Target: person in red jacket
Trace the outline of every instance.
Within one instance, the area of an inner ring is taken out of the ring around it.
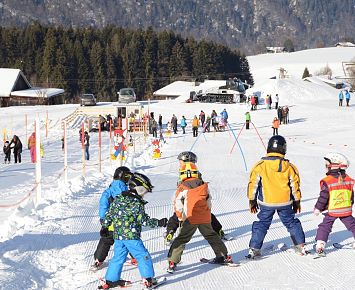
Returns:
[[[316,246],[316,251],[318,255],[325,256],[325,245],[331,232],[334,221],[339,218],[349,231],[351,231],[355,240],[355,219],[352,215],[352,206],[354,202],[354,193],[353,189],[355,181],[344,171],[349,167],[349,162],[343,154],[337,153],[329,153],[324,157],[326,164],[327,172],[325,177],[320,181],[320,195],[314,209],[314,214],[318,215],[323,211],[328,210],[328,212],[324,214],[324,218],[321,224],[319,224],[316,236],[317,245]],[[352,245],[355,250],[355,241]]]
[[[191,239],[197,229],[208,242],[211,246],[216,256],[213,261],[213,263],[232,263],[232,257],[228,255],[227,249],[220,237],[213,229],[211,225],[211,196],[208,189],[208,184],[203,181],[196,165],[190,162],[185,162],[180,167],[180,182],[175,194],[174,206],[176,214],[182,223],[181,230],[178,236],[176,237],[171,246],[168,253],[168,259],[169,265],[167,271],[172,274],[175,270],[176,264],[180,262],[185,246]]]

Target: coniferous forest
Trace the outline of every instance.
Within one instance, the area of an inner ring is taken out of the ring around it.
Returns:
[[[47,26],[35,22],[24,28],[11,28],[0,27],[0,68],[20,68],[33,86],[64,88],[66,102],[73,102],[83,93],[94,93],[100,101],[117,101],[117,93],[121,87],[134,87],[139,99],[146,99],[151,96],[154,91],[176,80],[183,80],[192,81],[202,76],[211,79],[226,79],[232,77],[237,77],[249,83],[253,83],[246,58],[238,51],[216,43],[203,40],[199,42],[192,38],[184,38],[170,31],[156,32],[151,28],[134,30],[111,26],[107,26],[103,28],[70,28]]]

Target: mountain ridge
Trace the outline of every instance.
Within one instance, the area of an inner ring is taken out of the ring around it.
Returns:
[[[331,46],[339,41],[353,37],[355,33],[355,26],[350,23],[355,23],[355,0],[329,1],[303,0],[252,0],[223,0],[183,0],[179,1],[165,0],[138,0],[134,1],[126,0],[109,0],[105,1],[93,0],[67,0],[64,5],[61,0],[30,0],[20,1],[2,0],[0,4],[0,26],[24,26],[35,20],[47,25],[57,25],[79,27],[103,27],[109,25],[121,26],[127,28],[146,28],[151,26],[154,30],[171,30],[185,37],[191,36],[200,40],[204,39],[213,41],[239,49],[248,54],[264,52],[266,46],[282,46],[287,39],[291,40],[296,50],[325,46]]]

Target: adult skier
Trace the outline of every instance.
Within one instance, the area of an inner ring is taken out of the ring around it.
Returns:
[[[9,145],[13,150],[14,158],[14,163],[21,163],[22,144],[22,143],[17,135],[14,135]]]
[[[152,191],[153,187],[148,177],[139,173],[134,173],[129,182],[129,190],[123,192],[115,198],[111,205],[109,210],[104,219],[102,224],[102,228],[100,232],[102,236],[109,235],[109,231],[108,227],[113,223],[114,229],[113,235],[114,241],[114,254],[109,264],[103,285],[99,286],[99,289],[106,289],[120,286],[123,287],[127,286],[127,281],[121,279],[122,268],[128,253],[132,253],[138,262],[138,268],[146,288],[150,288],[157,283],[154,277],[155,274],[151,257],[148,251],[145,247],[141,239],[142,226],[158,227],[165,227],[167,222],[167,218],[157,219],[149,217],[146,213],[144,207],[147,203],[143,198],[147,193]]]
[[[301,209],[301,203],[300,178],[297,168],[285,158],[287,144],[285,138],[279,135],[271,137],[268,143],[267,151],[267,155],[255,164],[251,172],[247,190],[249,202],[250,212],[256,214],[260,206],[260,211],[257,216],[259,220],[254,222],[252,226],[252,236],[249,245],[249,252],[247,257],[251,259],[261,255],[261,250],[264,239],[271,224],[275,212],[277,212],[282,222],[287,229],[295,246],[294,248],[296,253],[302,255],[307,254],[304,247],[305,239],[305,235],[299,219],[295,218],[295,213],[300,213]]]
[[[176,191],[174,203],[175,211],[178,218],[181,223],[181,230],[179,234],[174,240],[168,252],[168,267],[167,272],[172,273],[175,271],[176,265],[180,262],[185,246],[191,239],[197,229],[208,242],[212,248],[216,256],[212,262],[217,264],[232,263],[232,257],[228,253],[227,248],[217,233],[213,229],[211,225],[211,196],[208,189],[208,184],[203,181],[196,165],[191,162],[184,162],[180,169],[180,183]]]
[[[107,189],[102,193],[99,204],[99,213],[100,223],[102,224],[106,214],[108,211],[113,200],[123,192],[128,190],[127,183],[132,175],[129,168],[122,166],[116,169],[114,173],[113,180]],[[113,234],[113,228],[111,225],[108,232],[105,236],[101,236],[100,240],[95,251],[94,256],[95,261],[92,267],[95,268],[100,268],[103,262],[108,255],[110,248],[114,243]]]
[[[199,119],[201,123],[201,126],[204,127],[205,121],[205,114],[203,110],[202,109],[199,115]]]
[[[179,221],[178,217],[174,211],[174,214],[169,218],[164,238],[166,243],[170,243],[172,240],[174,235],[178,229],[181,225],[181,221]],[[197,155],[190,151],[184,151],[179,154],[177,158],[179,161],[179,167],[182,167],[186,162],[190,162],[194,164],[198,163],[197,162]],[[215,215],[211,213],[211,224],[213,229],[222,239],[225,238],[225,234],[222,228],[221,224],[218,220]]]
[[[316,251],[318,255],[323,256],[325,255],[325,246],[332,229],[333,224],[338,217],[340,220],[353,235],[355,239],[355,219],[352,215],[352,206],[354,202],[354,193],[353,189],[355,180],[346,174],[346,170],[349,166],[349,162],[343,154],[337,153],[328,153],[324,158],[327,171],[325,176],[320,182],[320,195],[315,205],[314,212],[315,215],[319,215],[323,211],[328,210],[324,214],[324,218],[321,224],[319,224],[316,236]],[[355,250],[355,240],[352,245]]]

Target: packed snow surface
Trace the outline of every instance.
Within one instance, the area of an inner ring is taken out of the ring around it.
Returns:
[[[81,120],[76,120],[68,125],[68,184],[64,183],[61,119],[72,113],[79,105],[48,106],[0,108],[0,119],[3,133],[19,135],[24,147],[22,164],[12,164],[0,164],[1,197],[0,230],[0,289],[97,289],[99,277],[105,276],[106,267],[95,273],[89,270],[99,238],[98,202],[102,192],[111,183],[113,172],[120,162],[110,160],[109,132],[102,132],[102,169],[99,173],[98,133],[91,133],[90,159],[86,164],[84,177],[81,159],[82,154],[78,132]],[[135,147],[130,147],[123,164],[150,177],[154,185],[154,191],[146,196],[148,203],[146,209],[150,216],[160,218],[169,217],[173,214],[172,200],[176,187],[178,167],[177,154],[185,150],[191,150],[198,155],[198,167],[205,181],[209,182],[213,205],[212,211],[222,224],[225,232],[235,239],[225,243],[235,262],[241,261],[247,253],[252,223],[257,217],[249,212],[246,191],[250,171],[254,163],[265,155],[265,146],[272,133],[271,123],[276,114],[276,109],[267,110],[263,104],[259,106],[257,111],[251,111],[252,124],[250,130],[243,128],[245,112],[250,110],[247,104],[213,104],[197,103],[187,104],[180,101],[152,101],[149,105],[149,111],[162,116],[165,125],[175,113],[179,119],[184,115],[189,121],[187,134],[183,135],[180,127],[177,135],[165,136],[166,143],[161,146],[162,157],[156,160],[151,158],[153,149],[150,136],[135,135]],[[162,289],[354,289],[355,251],[333,249],[332,242],[347,243],[353,241],[351,233],[347,231],[341,222],[336,221],[326,249],[328,254],[326,258],[315,260],[308,256],[302,257],[288,251],[275,251],[263,259],[247,263],[235,268],[207,265],[199,262],[200,257],[213,258],[213,251],[198,232],[187,245],[177,270],[173,275],[166,273],[168,248],[163,243],[164,228],[146,229],[141,236],[152,256],[157,277],[165,276],[169,279]],[[355,162],[354,113],[354,94],[349,107],[338,107],[338,91],[327,84],[314,84],[296,78],[269,80],[273,68],[269,68],[251,90],[261,91],[265,94],[279,94],[281,106],[288,105],[290,109],[290,124],[280,126],[279,133],[288,141],[286,157],[298,167],[301,179],[302,201],[302,211],[298,216],[302,223],[308,245],[312,249],[317,227],[323,216],[313,216],[313,209],[319,193],[319,181],[325,174],[323,155],[335,151],[345,154],[351,163]],[[33,122],[37,113],[41,121],[41,137],[44,149],[44,156],[42,160],[42,196],[37,205],[32,204],[36,194],[34,183],[35,166],[31,163],[26,139],[33,130]],[[197,138],[192,138],[191,119],[203,110],[208,116],[214,108],[219,114],[225,107],[228,111],[230,130],[202,134],[201,129]],[[289,235],[276,214],[263,246],[284,244],[291,245]],[[125,266],[122,275],[123,279],[140,280],[138,269],[131,266]],[[259,61],[251,65],[252,71],[260,71],[266,61],[261,55]],[[339,57],[331,51],[328,57],[339,65]],[[355,168],[352,164],[347,171],[350,176],[355,177]],[[305,64],[309,61],[300,55],[298,61]],[[286,53],[283,62],[274,65],[285,65],[288,57]],[[46,117],[48,111],[48,133],[46,134]],[[111,104],[98,104],[104,108]],[[12,206],[23,199],[19,206]],[[236,135],[239,142],[234,146]],[[144,106],[148,111],[148,105],[145,101]],[[138,289],[142,286],[131,286]]]

